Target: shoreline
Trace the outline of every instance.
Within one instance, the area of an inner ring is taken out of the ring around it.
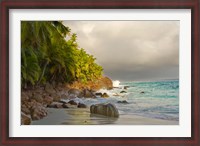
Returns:
[[[144,117],[136,115],[124,115],[122,114],[118,117],[120,118],[110,118],[102,116],[96,115],[91,115],[89,111],[89,108],[81,109],[75,108],[65,109],[61,109],[47,108],[48,112],[48,116],[45,117],[39,120],[31,121],[33,122],[29,125],[178,125],[179,123],[179,121],[173,121],[160,119],[156,119],[152,118]]]

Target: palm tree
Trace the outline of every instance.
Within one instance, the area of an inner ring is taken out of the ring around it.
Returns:
[[[21,24],[21,44],[22,60],[26,60],[24,59],[28,56],[27,51],[24,50],[24,48],[28,48],[30,50],[35,50],[31,52],[34,52],[38,61],[40,68],[39,77],[37,81],[37,84],[41,84],[40,83],[44,76],[47,67],[50,62],[51,62],[52,58],[57,58],[53,56],[58,54],[56,54],[51,53],[60,45],[64,42],[64,37],[66,37],[66,35],[70,33],[70,29],[69,28],[64,26],[61,22],[57,21],[52,21],[54,22],[48,21],[22,21]],[[24,72],[24,70],[28,70],[27,66],[22,61],[22,72]],[[30,83],[35,84],[35,79],[33,82],[33,79]],[[57,40],[57,46],[54,44]],[[53,49],[52,45],[53,46],[55,47]]]

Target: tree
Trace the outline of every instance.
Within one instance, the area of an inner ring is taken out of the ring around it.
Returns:
[[[22,59],[21,70],[22,84],[24,88],[27,88],[27,85],[32,86],[41,84],[47,82],[71,82],[75,81],[86,82],[90,80],[94,80],[102,75],[102,67],[96,64],[93,56],[88,54],[84,49],[80,49],[76,40],[78,35],[74,34],[71,34],[70,29],[63,25],[61,21],[21,21],[21,55]],[[69,40],[65,40],[68,35],[70,38]]]

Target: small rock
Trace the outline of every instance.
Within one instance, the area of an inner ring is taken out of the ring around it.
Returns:
[[[49,108],[56,108],[56,104],[51,104],[46,106]]]
[[[144,94],[146,92],[143,91],[141,92],[140,93],[140,94]]]
[[[119,93],[128,93],[126,91],[122,91]]]
[[[103,94],[99,92],[95,93],[96,96],[102,96]]]
[[[43,99],[43,102],[48,105],[50,105],[53,101],[53,97],[47,96],[46,95]]]
[[[47,105],[48,108],[63,108],[62,104],[63,106],[63,103],[55,102],[51,103],[53,104]]]
[[[119,103],[127,104],[129,103],[125,100],[121,101],[116,102]]]
[[[103,93],[101,97],[106,98],[110,96],[106,93]]]
[[[56,103],[55,108],[63,108],[63,105],[61,104],[57,104]]]
[[[59,103],[66,104],[67,102],[60,100]]]
[[[62,107],[65,108],[69,108],[67,104],[63,104]]]
[[[39,120],[40,118],[38,114],[34,113],[35,114],[32,114],[31,118],[32,116],[32,120]]]
[[[129,87],[130,86],[124,86],[124,88],[126,91]]]
[[[77,105],[77,103],[73,100],[71,100],[67,103],[70,103],[72,105]]]
[[[79,103],[77,107],[80,108],[86,108],[88,107],[84,104],[83,103]]]

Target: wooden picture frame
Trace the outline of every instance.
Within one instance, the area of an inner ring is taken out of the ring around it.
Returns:
[[[200,44],[200,1],[198,0],[139,0],[124,1],[118,0],[113,0],[109,1],[103,0],[99,1],[85,0],[86,1],[76,0],[57,1],[53,0],[49,1],[30,0],[26,1],[5,0],[1,2],[1,96],[1,145],[67,145],[139,145],[147,145],[158,146],[163,145],[167,146],[171,145],[188,146],[199,146],[200,144],[199,136],[200,128],[200,105],[199,107],[200,101],[199,99],[200,95],[199,81],[200,52],[199,54]],[[28,138],[22,137],[9,137],[9,70],[9,9],[191,9],[192,13],[192,50],[191,71],[192,77],[191,79],[192,83],[191,87],[192,95],[192,114],[191,112],[192,117],[191,121],[192,125],[191,137],[124,137],[68,137],[64,138],[58,137],[49,138],[35,137]]]

